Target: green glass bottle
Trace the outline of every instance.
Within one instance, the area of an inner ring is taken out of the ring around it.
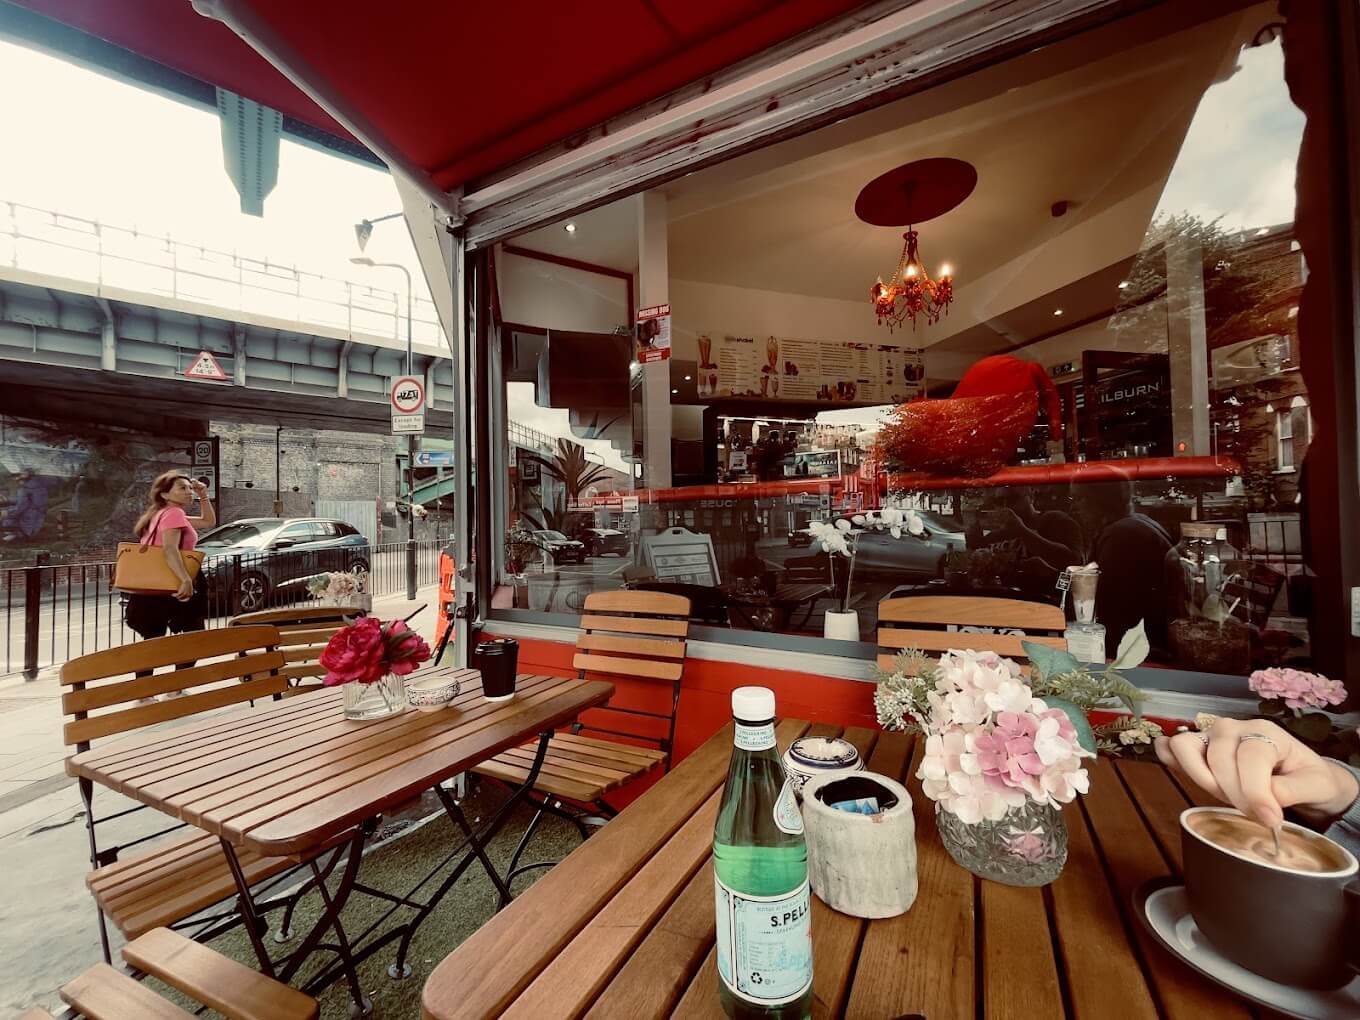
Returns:
[[[802,1020],[811,1016],[813,998],[810,902],[806,848],[800,811],[776,749],[774,726],[775,705],[773,691],[759,687],[742,687],[731,694],[736,737],[715,829],[714,843],[718,989],[725,1013],[734,1020]]]

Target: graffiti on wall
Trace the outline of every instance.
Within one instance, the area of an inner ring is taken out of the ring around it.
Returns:
[[[107,425],[47,421],[0,414],[0,561],[31,562],[36,552],[50,553],[54,559],[98,559],[112,553],[118,542],[128,540],[153,478],[165,469],[190,466],[189,437],[157,436]]]

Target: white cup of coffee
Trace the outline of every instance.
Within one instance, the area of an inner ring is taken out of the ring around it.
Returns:
[[[1284,823],[1278,855],[1271,830],[1235,809],[1224,807],[1194,807],[1180,815],[1185,882],[1191,912],[1201,932],[1223,956],[1263,977],[1291,986],[1328,989],[1348,984],[1360,967],[1360,864],[1348,850],[1322,835],[1294,823]]]

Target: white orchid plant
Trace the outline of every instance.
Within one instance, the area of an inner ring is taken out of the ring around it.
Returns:
[[[841,604],[842,613],[849,610],[855,561],[861,536],[869,532],[885,532],[895,539],[900,539],[904,533],[924,542],[931,536],[920,516],[913,509],[890,506],[880,509],[843,517],[832,522],[812,521],[807,528],[815,544],[832,558],[832,575],[834,584],[834,556],[844,556],[848,562],[848,571]]]

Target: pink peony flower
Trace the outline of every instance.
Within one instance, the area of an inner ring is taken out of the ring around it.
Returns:
[[[1267,700],[1282,699],[1289,708],[1297,710],[1308,708],[1318,709],[1341,704],[1345,699],[1347,693],[1343,684],[1320,675],[1283,667],[1277,667],[1255,671],[1249,678],[1249,688],[1261,698]]]
[[[322,684],[330,686],[352,682],[373,683],[386,674],[384,659],[384,639],[380,622],[375,617],[363,617],[342,628],[333,635],[319,658],[319,663],[327,669]]]

